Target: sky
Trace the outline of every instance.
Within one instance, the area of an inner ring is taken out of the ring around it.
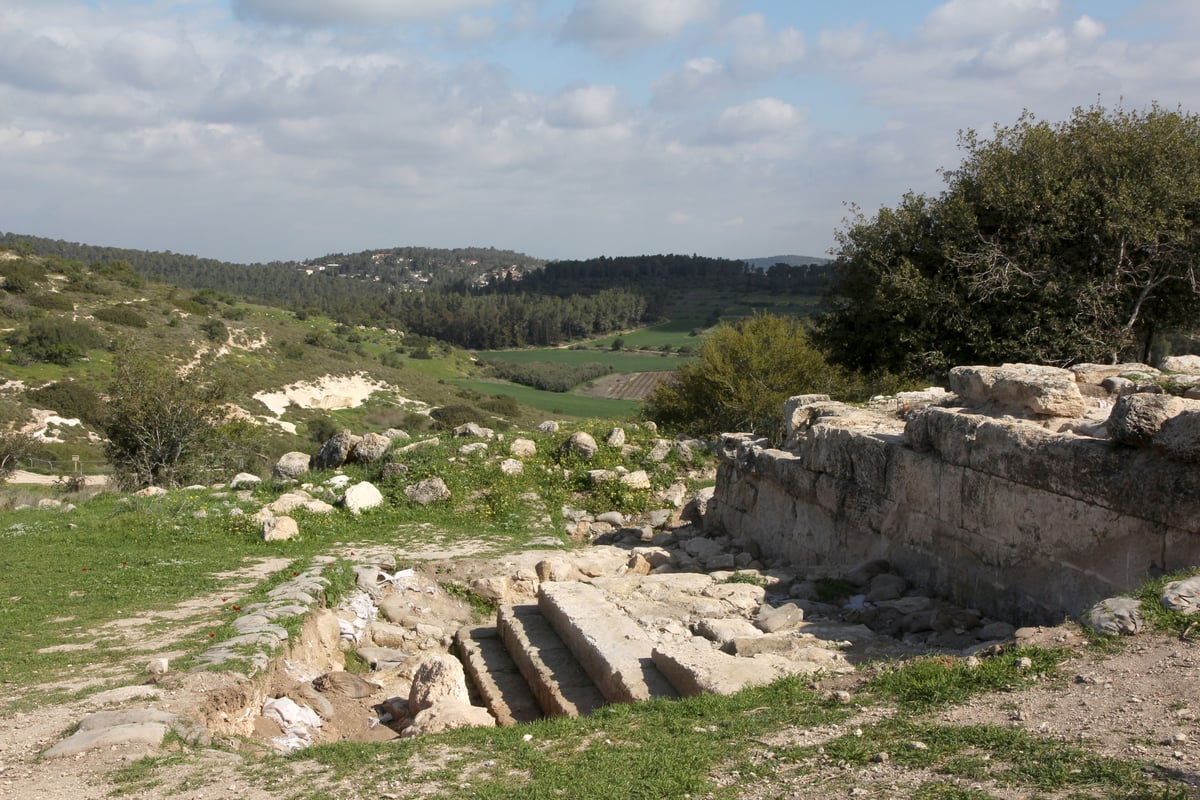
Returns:
[[[1200,4],[1192,0],[854,0],[0,0],[0,230],[110,246],[187,253],[239,262],[286,260],[396,246],[494,246],[552,260],[671,252],[742,258],[788,254],[827,255],[855,206],[870,215],[908,191],[936,193],[944,186],[940,172],[960,163],[959,131],[1013,124],[1025,108],[1045,121],[1065,120],[1079,106],[1200,110]]]

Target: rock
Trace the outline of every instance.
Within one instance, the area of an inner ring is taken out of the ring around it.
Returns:
[[[672,446],[673,451],[681,463],[686,464],[690,464],[694,458],[694,454],[690,445],[682,441],[677,441]]]
[[[702,524],[704,517],[708,510],[710,502],[712,502],[715,492],[715,487],[707,487],[698,491],[687,503],[681,511],[681,520],[696,525]]]
[[[1037,416],[1078,417],[1083,415],[1086,405],[1073,373],[1069,370],[1046,366],[1026,364],[1006,364],[999,367],[971,366],[954,367],[950,372],[950,388],[967,406],[987,406],[1017,414],[1032,414]]]
[[[282,494],[264,508],[274,514],[286,514],[298,508],[304,507],[306,503],[311,502],[314,498],[306,492],[298,490]]]
[[[356,515],[366,510],[380,506],[384,500],[380,491],[373,484],[364,481],[348,488],[342,498],[341,502],[342,506],[351,513]]]
[[[1192,615],[1200,613],[1200,574],[1186,579],[1170,582],[1164,585],[1161,595],[1161,603],[1165,608],[1186,615]]]
[[[441,732],[458,728],[475,726],[480,727],[495,727],[496,721],[485,708],[473,706],[467,701],[459,700],[444,700],[420,711],[414,716],[412,724],[401,731],[401,736],[408,737]]]
[[[620,476],[619,482],[630,489],[639,490],[649,490],[652,486],[650,478],[645,470],[637,470]]]
[[[1200,462],[1200,400],[1185,399],[1180,401],[1189,405],[1181,413],[1163,422],[1160,432],[1153,439],[1153,445],[1175,460],[1191,463]]]
[[[1160,368],[1163,372],[1176,373],[1184,373],[1192,375],[1200,374],[1200,355],[1182,355],[1180,356],[1172,356],[1164,358],[1160,364]]]
[[[1145,364],[1135,363],[1109,364],[1094,364],[1084,363],[1070,367],[1071,372],[1075,374],[1077,382],[1081,384],[1103,385],[1105,381],[1126,375],[1155,376],[1159,374],[1158,370]]]
[[[1116,401],[1106,424],[1109,434],[1113,440],[1129,446],[1142,447],[1149,445],[1167,420],[1179,414],[1185,407],[1186,401],[1171,395],[1138,393],[1119,397]]]
[[[675,509],[683,508],[687,492],[687,485],[681,482],[677,482],[661,492],[656,494],[656,499],[667,505]]]
[[[335,670],[318,677],[312,681],[312,686],[320,692],[336,692],[349,698],[358,699],[366,698],[383,688],[378,684],[371,682],[355,674],[339,670]]]
[[[281,456],[272,468],[272,477],[281,480],[296,480],[308,472],[311,459],[308,454],[296,451],[292,451]]]
[[[256,485],[261,483],[261,478],[255,475],[249,473],[241,472],[234,476],[230,481],[229,485],[231,489],[237,489]]]
[[[608,524],[618,528],[622,527],[625,523],[624,517],[620,512],[614,511],[597,514],[594,521]]]
[[[866,594],[867,602],[879,602],[893,600],[899,598],[908,587],[908,581],[902,576],[892,573],[882,573],[872,578]]]
[[[760,607],[755,624],[761,630],[767,633],[794,630],[801,627],[804,621],[804,611],[799,605],[793,602],[789,602],[776,607],[764,604]]]
[[[335,434],[321,446],[313,460],[312,467],[319,470],[326,469],[334,469],[344,464],[356,439],[350,430],[344,429]]]
[[[514,458],[510,458],[503,461],[499,464],[501,472],[507,475],[519,475],[524,473],[524,463]]]
[[[510,454],[515,457],[524,459],[536,456],[537,452],[537,447],[535,441],[525,438],[517,438],[512,441],[509,447]]]
[[[859,564],[846,573],[844,577],[847,582],[858,587],[867,587],[876,576],[891,572],[891,563],[884,559],[873,559]]]
[[[383,458],[391,444],[391,439],[384,435],[373,433],[367,433],[357,441],[349,452],[347,459],[350,463],[367,464],[373,463]]]
[[[421,505],[428,505],[437,501],[449,498],[451,494],[444,481],[439,477],[431,477],[414,484],[405,487],[404,492],[411,502]]]
[[[626,434],[624,429],[620,427],[613,427],[610,431],[605,440],[606,445],[617,448],[622,447],[626,442]]]
[[[1014,634],[1016,629],[1014,625],[1003,621],[996,621],[981,627],[975,633],[977,639],[981,641],[1006,640],[1011,638]]]
[[[169,492],[164,488],[155,486],[149,486],[133,493],[133,496],[147,498],[160,497],[165,495]]]
[[[436,654],[423,657],[416,669],[409,696],[410,713],[415,714],[445,700],[457,700],[469,706],[470,702],[464,670],[461,662],[456,658],[447,654]]]
[[[738,638],[749,639],[763,635],[761,631],[746,619],[740,618],[727,618],[725,619],[701,619],[693,625],[693,633],[722,646]]]
[[[411,439],[411,435],[407,432],[400,429],[390,428],[384,431],[383,435],[390,440],[399,440],[403,441]]]
[[[169,670],[169,662],[167,658],[153,658],[147,665],[145,671],[149,674],[156,676],[160,676],[166,674]]]
[[[260,530],[260,535],[263,541],[284,541],[289,540],[299,535],[298,525],[293,518],[285,516],[277,516],[263,520]]]
[[[485,442],[474,442],[460,446],[458,450],[459,454],[464,455],[469,455],[480,452],[486,452],[488,449],[488,444]]]
[[[473,422],[468,422],[453,429],[453,437],[473,437],[487,439],[491,439],[496,435],[493,429],[487,428]]]
[[[569,438],[563,447],[564,451],[569,454],[585,460],[590,460],[598,451],[598,446],[593,437],[589,434],[583,431],[575,431]]]
[[[1133,598],[1123,597],[1113,597],[1100,602],[1086,612],[1082,621],[1098,633],[1105,635],[1136,635],[1144,630],[1144,622],[1139,601]]]
[[[558,432],[559,428],[559,424],[556,421],[548,420],[539,424],[535,429],[538,433],[547,434],[553,434]]]
[[[658,463],[664,461],[671,451],[671,443],[663,439],[655,439],[651,449],[646,456],[646,460],[653,463]]]

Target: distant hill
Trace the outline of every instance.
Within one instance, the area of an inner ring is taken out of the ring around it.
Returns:
[[[745,263],[757,269],[764,270],[778,263],[782,263],[791,266],[824,265],[832,263],[832,259],[822,257],[791,254],[757,258],[743,259]]]

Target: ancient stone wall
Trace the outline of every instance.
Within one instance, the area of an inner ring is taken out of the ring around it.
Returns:
[[[1086,391],[1067,399],[1075,414],[1086,405],[1084,419],[1054,419],[1055,409],[1014,417],[980,399],[976,408],[931,406],[906,412],[866,410],[809,397],[792,403],[788,449],[773,449],[767,441],[740,434],[724,436],[715,497],[705,524],[715,524],[769,558],[804,565],[852,563],[867,558],[886,558],[911,581],[989,614],[1030,623],[1053,623],[1078,614],[1099,599],[1131,590],[1153,576],[1200,564],[1200,466],[1167,457],[1159,449],[1126,447],[1106,437],[1104,421],[1115,403],[1100,392]]]

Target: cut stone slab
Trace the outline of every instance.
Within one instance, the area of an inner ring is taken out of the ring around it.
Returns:
[[[459,656],[470,680],[478,691],[485,705],[495,718],[498,725],[509,726],[542,718],[541,707],[512,657],[504,646],[496,627],[477,627],[465,626],[457,631],[455,638]]]
[[[76,732],[47,750],[44,755],[49,758],[74,756],[97,748],[130,745],[137,745],[157,748],[166,734],[176,722],[178,718],[173,714],[152,708],[103,711],[90,714],[81,721]]]
[[[498,614],[498,630],[504,645],[544,713],[548,716],[579,716],[588,714],[605,704],[605,697],[535,605],[502,606]]]
[[[652,654],[654,644],[643,630],[625,613],[607,599],[602,591],[595,586],[573,583],[544,583],[539,590],[539,609],[607,699],[612,702],[637,702],[656,697],[674,697],[678,694],[654,665]]]
[[[697,622],[694,627],[694,632],[720,646],[737,639],[751,639],[762,635],[761,631],[747,620],[740,618],[731,618],[727,619],[704,619]]]
[[[655,647],[651,653],[656,666],[682,696],[694,696],[707,693],[724,695],[733,694],[749,686],[768,684],[782,675],[773,664],[755,659],[739,658],[713,649],[706,644],[681,643],[668,646]]]

